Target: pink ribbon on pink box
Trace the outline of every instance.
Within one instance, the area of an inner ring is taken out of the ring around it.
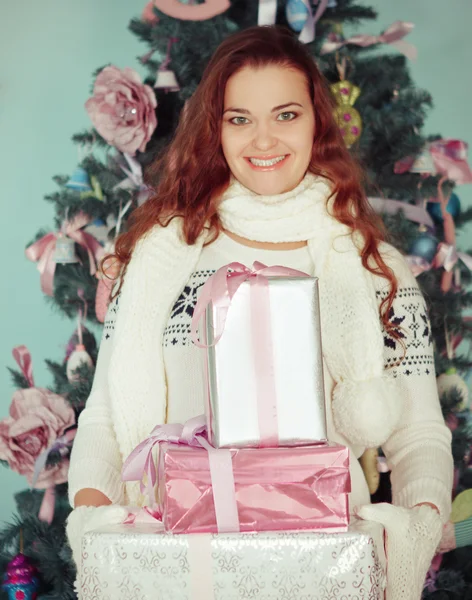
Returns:
[[[41,288],[44,293],[53,297],[53,283],[56,264],[54,260],[54,253],[56,246],[56,241],[60,235],[65,235],[72,239],[87,250],[90,267],[90,274],[94,275],[97,269],[96,262],[103,256],[104,252],[103,248],[96,238],[81,229],[90,221],[89,216],[80,211],[72,221],[65,221],[61,231],[47,234],[31,245],[25,251],[26,257],[30,260],[38,263],[38,269],[41,275]]]
[[[233,297],[241,285],[248,280],[250,284],[252,341],[254,349],[255,370],[257,374],[256,380],[258,404],[258,417],[261,440],[261,447],[272,447],[278,445],[278,433],[276,396],[276,390],[272,358],[274,353],[270,320],[270,301],[268,277],[311,277],[307,274],[284,266],[268,266],[256,261],[251,269],[236,261],[220,268],[202,287],[193,315],[191,329],[192,340],[199,348],[207,348],[211,345],[216,345],[223,335],[227,316]],[[198,338],[199,323],[204,319],[207,307],[213,304],[215,320],[215,337],[213,343],[209,345],[200,342]]]
[[[149,436],[134,449],[124,462],[122,473],[122,481],[140,481],[141,494],[147,490],[151,506],[154,504],[154,489],[157,479],[157,473],[152,452],[154,447],[161,443],[166,442],[204,448],[208,453],[211,479],[217,525],[219,531],[232,532],[239,532],[239,519],[237,509],[231,451],[222,449],[215,449],[207,442],[205,419],[203,415],[189,420],[184,425],[178,424],[169,424],[159,425],[154,428]],[[144,476],[147,480],[145,485]]]

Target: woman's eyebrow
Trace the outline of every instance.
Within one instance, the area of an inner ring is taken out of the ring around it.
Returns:
[[[300,104],[296,102],[290,102],[285,104],[279,105],[275,107],[271,110],[272,113],[283,109],[293,105],[299,106],[302,108],[304,107]],[[241,108],[230,107],[225,110],[223,114],[227,112],[235,112],[243,114],[251,114],[249,110],[242,108]]]

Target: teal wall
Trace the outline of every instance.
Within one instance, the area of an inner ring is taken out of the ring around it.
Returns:
[[[0,418],[6,416],[13,392],[6,366],[14,366],[10,349],[19,344],[26,344],[32,353],[36,384],[42,386],[51,384],[43,359],[62,360],[65,345],[75,325],[55,314],[41,293],[36,266],[24,258],[24,247],[40,227],[52,225],[53,208],[42,199],[44,195],[55,190],[52,175],[70,173],[78,161],[77,151],[69,140],[72,134],[90,125],[83,105],[89,94],[92,71],[110,61],[120,67],[131,66],[140,70],[135,58],[146,50],[127,30],[128,19],[139,14],[146,0],[80,0],[54,0],[11,2],[0,0],[0,170],[1,176],[0,199],[3,224],[0,245],[3,272],[0,299]],[[472,21],[472,2],[468,0],[389,0],[363,0],[379,11],[379,21],[358,30],[367,33],[377,33],[398,19],[413,21],[417,26],[408,39],[418,47],[419,59],[410,65],[417,84],[432,93],[435,105],[427,120],[426,132],[461,138],[472,144],[471,89],[467,57],[472,55],[470,25]],[[25,479],[4,468],[1,472],[0,521],[8,519],[14,507],[12,494],[25,487]],[[462,186],[458,191],[464,206],[472,206],[472,186]]]

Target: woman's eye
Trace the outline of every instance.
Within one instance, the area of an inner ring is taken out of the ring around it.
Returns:
[[[238,116],[240,117],[235,117],[230,120],[230,123],[237,125],[244,125],[247,120],[245,117]]]
[[[296,118],[297,114],[293,112],[285,112],[280,114],[278,120],[287,121],[294,120],[292,119]]]

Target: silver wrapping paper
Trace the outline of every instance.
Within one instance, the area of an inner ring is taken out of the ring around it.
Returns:
[[[272,334],[273,356],[266,356],[266,360],[272,360],[272,368],[276,391],[276,404],[279,446],[312,444],[326,439],[326,421],[322,358],[318,286],[318,278],[298,277],[269,277],[270,315],[270,325]],[[207,350],[209,403],[207,409],[211,442],[216,448],[260,446],[260,431],[257,404],[256,371],[251,323],[251,292],[249,282],[245,282],[239,288],[232,300],[227,317],[224,332],[218,343]],[[214,328],[217,317],[211,304],[206,313],[206,338],[209,344],[213,342]]]
[[[331,600],[335,598],[381,600],[385,589],[385,556],[383,550],[383,531],[374,523],[356,522],[348,532],[340,534],[304,534],[300,533],[171,535],[159,533],[160,527],[148,524],[108,526],[85,535],[83,539],[79,599],[84,600],[231,600]]]

